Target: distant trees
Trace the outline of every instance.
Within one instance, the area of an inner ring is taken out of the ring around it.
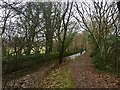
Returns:
[[[24,55],[31,56],[30,54],[36,54],[43,58],[47,58],[47,55],[49,55],[53,52],[57,52],[57,55],[59,52],[59,63],[60,65],[63,61],[64,52],[66,51],[79,50],[82,52],[84,49],[88,49],[86,51],[92,50],[91,51],[91,56],[93,56],[93,61],[96,66],[100,68],[106,68],[110,70],[115,70],[118,72],[120,68],[119,63],[120,65],[120,30],[118,29],[119,23],[119,19],[116,3],[98,2],[94,2],[93,0],[92,4],[85,2],[79,3],[75,2],[43,2],[13,2],[9,3],[5,2],[1,2],[0,7],[0,12],[2,12],[2,14],[0,14],[0,29],[1,29],[0,33],[2,37],[2,55],[4,61],[9,61],[18,59]],[[42,53],[46,54],[44,55],[40,55],[38,55]],[[89,47],[91,48],[86,48]]]
[[[22,10],[21,11],[25,14],[23,15],[24,14],[19,14],[18,19],[20,20],[18,21],[17,22],[17,26],[22,29],[24,34],[23,35],[23,36],[25,40],[25,45],[26,49],[25,50],[25,54],[28,55],[30,54],[31,50],[33,47],[32,48],[33,44],[34,42],[35,44],[35,37],[38,31],[38,29],[37,29],[40,22],[39,19],[39,15],[40,13],[39,8],[41,7],[37,7],[36,8],[37,4],[29,3],[25,3],[27,4],[23,7],[25,8],[21,8]]]
[[[75,17],[81,27],[82,28],[88,32],[89,32],[89,38],[90,42],[94,45],[92,52],[93,53],[94,53],[95,60],[95,64],[98,66],[105,65],[105,67],[110,67],[114,66],[112,64],[113,62],[118,64],[120,62],[116,61],[116,57],[119,57],[119,55],[115,53],[119,51],[115,49],[119,42],[117,42],[115,41],[119,39],[116,37],[120,36],[116,33],[118,33],[118,27],[117,29],[118,24],[117,11],[116,4],[114,3],[108,4],[106,1],[105,3],[101,2],[94,2],[93,0],[92,4],[85,2],[79,5],[76,2],[76,10],[78,11],[79,15],[79,17]],[[115,67],[117,66],[115,63]],[[118,61],[118,58],[117,59]]]
[[[0,27],[1,31],[0,35],[1,33],[2,43],[2,51],[3,57],[6,56],[11,56],[10,52],[9,54],[10,50],[8,48],[10,44],[9,44],[11,40],[12,36],[15,36],[15,33],[18,31],[15,31],[16,27],[15,26],[16,23],[14,22],[16,21],[11,19],[16,17],[16,16],[15,12],[9,8],[9,7],[5,2],[1,4],[0,7],[1,12],[0,19]],[[10,4],[15,6],[18,4],[16,3],[12,3]]]
[[[104,2],[94,2],[90,4],[86,2],[80,3],[69,2],[65,3],[55,2],[44,2],[46,3],[38,2],[29,2],[23,3],[19,2],[15,3],[8,4],[10,3],[3,2],[0,9],[4,11],[0,19],[1,19],[1,31],[3,43],[3,55],[10,55],[8,54],[14,55],[17,57],[24,55],[30,55],[32,51],[37,54],[41,53],[41,50],[45,50],[45,53],[48,54],[55,51],[59,52],[59,63],[62,63],[62,59],[63,57],[64,51],[67,51],[70,45],[75,38],[77,30],[82,30],[87,32],[87,34],[83,33],[80,37],[80,39],[82,43],[79,45],[76,44],[76,49],[80,49],[78,46],[82,47],[81,48],[81,50],[86,48],[87,42],[87,37],[93,47],[92,51],[95,55],[93,56],[97,56],[99,53],[99,57],[102,63],[106,65],[109,61],[105,60],[109,58],[112,62],[111,58],[119,57],[119,31],[117,26],[118,22],[118,18],[116,14],[117,12],[117,8],[115,3],[108,4],[107,2],[103,3]],[[53,48],[55,43],[56,42],[57,47]],[[114,62],[115,63],[118,61]]]
[[[61,7],[60,9],[61,3],[57,3],[47,2],[49,3],[44,3],[43,10],[43,15],[44,25],[44,29],[46,41],[46,47],[45,45],[46,49],[46,53],[48,53],[52,52],[53,46],[53,39],[55,35],[54,35],[57,30],[58,32],[61,26]]]
[[[38,2],[29,2],[23,3],[19,2],[15,3],[10,3],[2,2],[1,6],[1,10],[5,11],[5,16],[3,15],[1,19],[4,19],[4,21],[1,21],[2,32],[1,32],[3,40],[3,44],[2,44],[4,49],[3,51],[3,55],[5,55],[12,54],[9,56],[13,56],[18,57],[24,55],[30,55],[31,53],[32,52],[37,54],[41,53],[42,50],[45,50],[45,53],[48,54],[54,51],[53,45],[55,40],[59,43],[57,51],[59,52],[60,58],[59,57],[60,61],[58,62],[62,63],[63,54],[72,41],[73,38],[76,34],[75,30],[77,25],[75,20],[72,20],[72,12],[73,2],[62,3],[58,2],[53,2],[55,3],[49,2],[44,2],[46,3]]]
[[[0,22],[1,20],[0,24],[1,23],[0,29],[1,27],[1,32],[0,33],[2,36],[5,32],[8,26],[8,22],[9,24],[8,20],[10,20],[10,18],[14,17],[14,16],[13,12],[14,14],[13,10],[10,10],[6,3],[2,3],[0,6],[1,12],[2,12],[0,16]],[[15,3],[11,5],[17,5]]]

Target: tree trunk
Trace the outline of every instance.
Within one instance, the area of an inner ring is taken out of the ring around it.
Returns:
[[[66,39],[67,27],[65,27],[65,29],[63,39],[60,51],[59,54],[60,52],[59,63],[60,64],[61,64],[63,59],[64,47],[65,39]]]
[[[53,33],[51,32],[52,33],[48,32],[50,33],[47,32],[46,37],[46,54],[50,53],[51,51],[52,53],[53,43]]]
[[[30,52],[32,48],[31,44],[28,44],[26,48],[27,48],[26,51],[26,55],[30,55]]]
[[[18,51],[17,56],[19,56],[17,57],[22,56],[22,47],[18,47]]]

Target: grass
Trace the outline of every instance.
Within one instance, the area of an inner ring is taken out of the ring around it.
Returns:
[[[3,70],[3,75],[4,81],[6,78],[6,80],[8,79],[12,80],[12,79],[21,77],[27,74],[33,73],[35,71],[42,67],[42,65],[45,65],[43,64],[48,63],[46,66],[46,67],[48,66],[50,62],[52,62],[58,59],[59,54],[57,51],[56,53],[52,53],[48,55],[42,54],[33,55],[27,56],[23,56],[20,58],[19,59],[19,60],[16,59],[8,63],[6,67],[6,63],[5,62],[1,62],[4,63],[3,65],[2,72]],[[70,52],[66,52],[64,53],[64,57],[67,56],[68,56],[79,52],[77,51],[74,51]],[[11,77],[9,78],[9,76],[13,76]]]
[[[105,73],[110,73],[108,74],[114,75],[118,77],[120,77],[120,70],[118,72],[116,68],[113,64],[103,64],[99,58],[92,58],[92,62],[95,66],[97,70],[97,71],[101,71]],[[119,68],[120,69],[120,65]]]
[[[14,48],[10,47],[6,49],[9,50],[9,54],[10,54],[14,52]],[[42,47],[42,49],[39,48],[40,53],[45,53],[45,47]],[[35,48],[32,48],[30,54],[34,54],[35,52],[34,53]],[[22,49],[22,54],[25,55],[24,53],[25,51],[26,50]],[[15,54],[11,54],[13,55]]]
[[[46,77],[45,78],[43,81],[44,82],[37,82],[36,84],[36,88],[41,88],[39,87],[46,88],[64,88],[62,89],[67,88],[72,88],[73,86],[72,79],[71,81],[72,77],[71,70],[69,66],[67,65],[62,67],[61,67],[54,70]]]
[[[40,69],[42,67],[48,66],[52,64],[53,62],[54,61],[51,61],[38,65],[31,67],[26,68],[22,70],[18,71],[14,73],[9,74],[4,76],[2,76],[3,80],[3,82],[7,80],[8,81],[18,79],[21,77],[25,76],[25,75],[33,73]],[[41,66],[41,67],[40,68],[40,66]]]
[[[27,56],[22,56],[18,58],[14,57],[13,58],[12,60],[9,60],[9,62],[4,61],[2,62],[3,68],[2,67],[3,73],[3,75],[10,74],[10,73],[18,71],[23,69],[32,67],[37,65],[41,65],[41,64],[49,61],[58,59],[59,57],[59,53],[57,52],[53,52],[55,53],[45,54],[37,54],[27,55],[29,56],[25,55]],[[64,57],[75,54],[76,53],[78,53],[78,51],[73,51],[69,52],[65,52],[64,54]]]
[[[115,76],[120,77],[120,71],[118,71],[117,73],[116,68],[112,68],[112,67],[105,65],[107,66],[103,66],[99,67],[101,66],[95,68],[99,71],[103,71],[102,72],[110,74]]]

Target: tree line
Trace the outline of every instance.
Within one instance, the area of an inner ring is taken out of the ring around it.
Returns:
[[[73,41],[73,37],[77,35],[78,32],[85,31],[88,33],[83,36],[87,39],[86,47],[85,50],[90,52],[94,59],[94,62],[97,67],[104,65],[107,68],[115,68],[118,72],[120,60],[120,30],[118,29],[119,23],[119,16],[117,8],[116,3],[112,2],[113,3],[103,2],[97,2],[93,1],[92,3],[84,2],[63,2],[65,3],[59,2],[15,2],[11,3],[3,2],[0,6],[1,12],[2,10],[1,21],[1,26],[2,44],[2,48],[3,56],[4,56],[10,57],[10,55],[17,57],[24,55],[22,54],[29,55],[32,49],[36,54],[41,53],[42,50],[45,50],[46,55],[55,51],[59,52],[59,63],[62,63],[63,55],[64,53],[72,42]],[[54,42],[57,42],[57,47],[53,48]],[[12,51],[13,48],[13,53]]]

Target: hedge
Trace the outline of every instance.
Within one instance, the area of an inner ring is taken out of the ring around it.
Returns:
[[[13,59],[12,60],[7,62],[7,64],[4,60],[3,63],[3,69],[2,67],[3,71],[3,75],[9,74],[23,69],[36,66],[37,64],[37,66],[41,66],[41,64],[42,64],[49,61],[58,59],[59,57],[59,53],[57,52],[53,52],[55,53],[45,54],[32,54],[28,56],[24,56],[17,58],[13,57]],[[80,51],[72,51],[68,52],[68,51],[63,53],[65,54],[63,55],[64,57],[72,55],[79,52]]]

